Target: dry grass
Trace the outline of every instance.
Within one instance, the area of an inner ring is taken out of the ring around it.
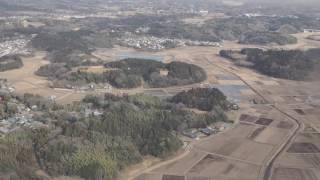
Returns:
[[[309,169],[305,169],[289,168],[277,168],[274,173],[272,180],[317,180],[319,179],[319,175],[318,177],[313,170]]]

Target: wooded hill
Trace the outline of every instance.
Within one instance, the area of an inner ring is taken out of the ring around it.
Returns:
[[[226,58],[231,59],[238,64],[247,66],[256,70],[262,73],[273,77],[294,80],[306,80],[311,72],[315,71],[320,63],[320,49],[310,49],[305,51],[299,50],[269,50],[265,51],[260,49],[254,48],[248,48],[240,51],[236,51],[224,50],[220,51],[220,55]],[[244,63],[239,61],[246,61],[250,63]]]
[[[262,45],[271,44],[284,45],[289,44],[293,44],[297,43],[297,38],[291,35],[284,34],[276,32],[248,32],[250,33],[246,33],[240,37],[239,43],[244,44],[255,44]]]
[[[10,56],[6,56],[0,57],[0,72],[9,70],[21,68],[23,65],[23,63],[21,59],[18,55],[14,55]]]
[[[85,86],[91,83],[98,84],[108,83],[117,88],[135,88],[141,86],[143,81],[144,86],[154,88],[174,86],[178,86],[202,82],[207,78],[205,71],[201,68],[195,65],[182,62],[172,62],[167,64],[153,60],[143,59],[124,59],[126,60],[116,61],[105,64],[106,71],[99,73],[85,72],[80,70],[76,71],[73,71],[64,64],[51,64],[41,67],[35,74],[47,77],[53,81],[55,86],[63,87],[78,86]],[[165,74],[160,73],[165,71]]]
[[[4,176],[10,177],[10,179],[39,180],[46,178],[35,172],[43,171],[51,177],[63,176],[79,176],[85,179],[98,180],[113,179],[117,176],[118,172],[129,165],[140,162],[145,155],[152,155],[158,157],[164,157],[174,152],[181,147],[182,143],[177,136],[177,132],[190,128],[196,128],[205,127],[209,124],[226,120],[223,110],[208,114],[195,114],[190,111],[180,109],[175,105],[151,96],[139,95],[121,97],[108,94],[101,96],[87,96],[82,102],[67,106],[61,106],[54,103],[48,103],[41,97],[28,94],[20,99],[29,106],[38,105],[40,111],[35,113],[34,120],[47,124],[42,128],[22,129],[11,133],[0,139],[0,170]]]
[[[184,91],[179,93],[173,97],[172,96],[171,102],[173,102],[177,104],[181,103],[185,105],[189,108],[194,108],[205,111],[211,111],[215,109],[227,110],[230,103],[227,100],[226,96],[219,90],[215,88],[196,88],[188,91]]]

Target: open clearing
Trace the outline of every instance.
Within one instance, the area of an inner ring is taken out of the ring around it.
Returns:
[[[286,168],[276,168],[274,173],[274,177],[273,180],[318,180],[319,178],[319,177],[313,170],[307,169]]]
[[[289,131],[287,130],[280,130],[276,128],[272,128],[268,127],[268,128],[263,129],[263,131],[258,134],[254,140],[254,141],[262,143],[270,144],[275,145],[279,145],[285,138],[289,133]]]
[[[318,35],[311,35],[306,38],[312,40],[316,41],[320,41],[320,34]]]
[[[301,168],[305,169],[309,169],[314,168],[319,169],[320,167],[320,154],[300,154],[286,153],[286,154],[282,156],[279,160],[281,161],[281,166],[291,167],[294,165],[298,166],[297,165]]]
[[[250,180],[250,179],[254,180],[258,177],[258,173],[259,166],[232,160],[228,160],[228,159],[213,155],[207,155],[207,156],[189,170],[189,172],[187,173],[187,177],[191,177],[206,178],[211,178],[224,179],[222,178],[231,179],[240,178]],[[247,172],[244,174],[242,173]]]
[[[255,164],[260,164],[264,161],[266,156],[272,151],[273,147],[267,144],[263,144],[259,143],[253,141],[248,138],[255,130],[255,126],[242,124],[238,124],[230,133],[214,138],[205,141],[196,146],[198,148],[209,153],[218,154],[223,156],[227,156],[231,158],[237,159]],[[219,146],[215,145],[219,143]]]

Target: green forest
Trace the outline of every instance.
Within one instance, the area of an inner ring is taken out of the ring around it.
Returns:
[[[272,77],[294,80],[308,80],[310,77],[310,73],[316,70],[320,63],[320,49],[311,49],[303,51],[301,50],[264,50],[256,48],[247,48],[240,51],[224,50],[220,51],[220,56],[233,60],[236,64],[240,61],[246,61],[250,63],[242,63],[249,67],[258,71],[259,72]]]
[[[15,103],[11,103],[10,101],[11,99],[11,95],[10,97],[9,93],[2,91],[0,91],[0,119],[6,119],[12,116],[16,113],[17,113],[17,107]]]
[[[271,44],[273,43],[274,44],[280,45],[293,44],[297,43],[297,38],[291,35],[284,34],[276,32],[249,32],[251,33],[246,33],[242,36],[240,38],[239,43],[246,44],[256,44],[260,45]]]
[[[142,59],[124,59],[126,60],[112,62],[105,65],[107,67],[120,69],[125,75],[129,76],[137,76],[144,80],[151,87],[165,87],[179,85],[183,85],[195,83],[198,83],[205,80],[207,77],[205,71],[201,68],[195,65],[176,61],[167,64],[160,62],[150,60]],[[161,75],[160,70],[166,70],[168,75]]]
[[[114,179],[121,170],[129,165],[140,162],[145,154],[163,158],[181,148],[182,143],[177,136],[178,132],[191,128],[201,128],[218,121],[226,121],[227,119],[222,110],[212,110],[216,113],[196,114],[190,111],[181,109],[174,103],[154,97],[141,94],[130,96],[118,96],[107,94],[99,96],[89,95],[81,102],[66,106],[59,105],[32,94],[26,94],[15,98],[29,107],[37,104],[39,108],[34,117],[35,121],[44,123],[43,127],[29,129],[24,128],[0,138],[0,171],[5,173],[12,179],[38,180],[46,178],[36,173],[40,170],[53,177],[62,175],[69,176],[79,176],[85,179],[99,180]],[[95,114],[96,110],[102,114]]]
[[[277,50],[261,51],[257,50],[251,51],[247,51],[247,60],[254,63],[253,68],[262,73],[268,75],[279,78],[294,80],[303,80],[308,77],[309,73],[313,71],[316,66],[320,61],[320,49],[312,49],[307,51],[295,50]]]
[[[215,88],[196,88],[188,91],[184,91],[177,94],[173,97],[172,96],[171,102],[173,102],[177,104],[181,103],[185,105],[190,108],[194,108],[205,111],[211,111],[215,109],[218,109],[227,110],[230,103],[227,100],[226,96],[219,90]]]
[[[21,68],[23,65],[23,63],[21,59],[18,55],[14,55],[10,56],[4,56],[0,57],[0,72],[9,70]]]
[[[132,59],[128,58],[120,61],[116,61],[105,64],[106,71],[102,73],[94,73],[82,71],[80,70],[74,71],[69,67],[62,63],[56,63],[43,66],[35,73],[38,75],[47,77],[54,82],[55,86],[63,87],[78,86],[85,86],[91,83],[100,84],[108,83],[117,88],[136,88],[143,85],[147,87],[156,88],[192,84],[204,81],[207,77],[205,71],[201,68],[195,65],[182,62],[172,62],[168,64],[152,60],[144,59]],[[167,74],[161,74],[161,71],[165,71]]]

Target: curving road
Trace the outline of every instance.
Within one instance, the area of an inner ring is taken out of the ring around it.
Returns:
[[[287,146],[291,144],[291,143],[294,139],[299,131],[302,127],[302,126],[299,120],[282,110],[274,104],[271,104],[272,107],[279,112],[290,119],[291,121],[295,123],[296,127],[290,135],[285,142],[283,142],[277,151],[272,157],[264,166],[263,173],[261,174],[259,179],[266,180],[271,180],[273,169],[274,163],[279,156],[286,150]],[[245,80],[240,76],[236,73],[226,68],[219,65],[215,64],[217,67],[237,77],[256,94],[263,99],[266,103],[270,104],[266,97],[253,87]],[[207,59],[208,63],[212,63],[211,61]]]
[[[248,82],[235,72],[232,70],[226,67],[224,67],[215,63],[207,58],[206,59],[208,63],[209,64],[214,65],[220,69],[233,75],[238,78],[249,88],[257,95],[267,103],[284,116],[291,120],[295,125],[295,127],[285,141],[282,143],[274,154],[270,156],[270,159],[262,166],[261,171],[259,175],[259,180],[271,180],[273,172],[275,162],[281,154],[282,154],[295,138],[298,132],[302,129],[302,125],[299,121],[299,120],[284,111],[279,107],[274,104],[275,103],[269,101],[265,96],[252,86],[251,86],[249,82]],[[177,156],[172,159],[165,161],[150,167],[133,174],[130,179],[134,179],[144,173],[149,172],[157,168],[168,164],[183,158],[187,155],[193,150],[200,150],[194,147],[194,143],[193,143],[189,145],[189,146],[184,152]]]
[[[272,158],[268,163],[264,171],[263,178],[263,180],[271,180],[272,175],[273,171],[273,166],[276,159],[286,150],[287,146],[291,144],[291,143],[295,138],[297,134],[302,127],[301,124],[298,119],[295,118],[287,113],[283,111],[279,108],[275,106],[273,106],[273,107],[284,115],[288,117],[295,122],[297,126],[296,127],[291,135],[286,142],[285,141],[277,152]]]

